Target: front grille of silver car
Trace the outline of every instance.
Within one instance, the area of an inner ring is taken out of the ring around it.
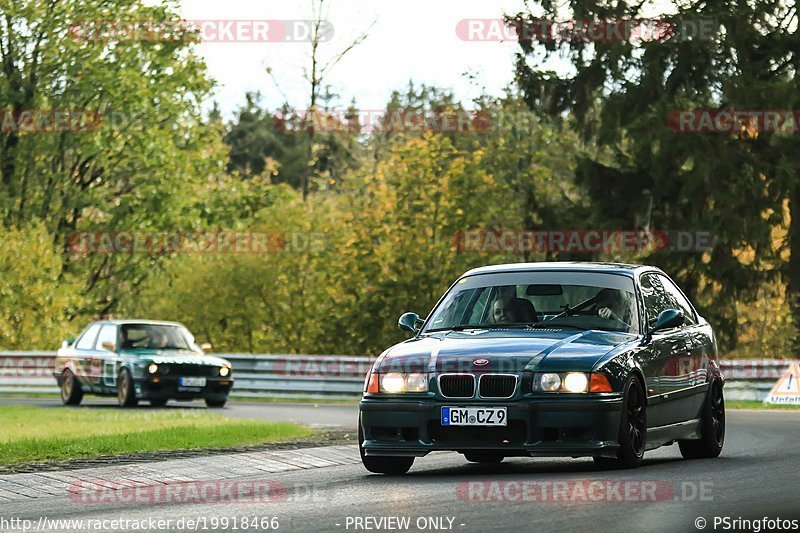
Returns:
[[[471,374],[443,374],[438,377],[439,389],[443,397],[450,398],[472,398],[475,394],[475,376]]]
[[[517,376],[512,374],[485,374],[480,376],[479,381],[479,396],[482,398],[509,398],[513,396],[516,390]]]

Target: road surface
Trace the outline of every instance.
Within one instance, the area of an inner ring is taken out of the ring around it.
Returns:
[[[444,530],[471,532],[494,531],[698,531],[724,531],[720,523],[714,529],[714,517],[728,518],[728,531],[755,530],[756,524],[732,521],[738,519],[800,519],[800,413],[775,411],[729,411],[726,447],[719,459],[688,461],[681,459],[676,445],[647,453],[641,469],[604,472],[595,470],[591,460],[514,458],[495,466],[471,465],[456,453],[439,453],[417,460],[409,474],[400,478],[368,474],[357,461],[355,446],[345,447],[343,464],[333,464],[269,473],[254,471],[231,475],[235,481],[266,480],[288,488],[288,497],[275,501],[212,503],[205,501],[79,503],[54,490],[52,495],[20,501],[0,501],[0,517],[37,521],[42,517],[53,519],[204,520],[206,528],[224,518],[242,529],[242,520],[276,518],[281,531],[425,531]],[[317,423],[351,419],[351,407],[323,405],[317,408],[304,407],[319,418]],[[298,406],[262,404],[257,407],[296,418]],[[220,472],[226,469],[226,458],[235,463],[235,455],[208,458]],[[241,413],[255,408],[234,405],[232,412]],[[124,529],[121,524],[105,523],[105,529]],[[184,521],[183,528],[203,530],[203,522],[189,528]],[[258,531],[271,524],[260,521]],[[158,463],[149,463],[148,468],[158,470]],[[185,480],[194,479],[189,470]],[[761,531],[772,529],[760,524]]]

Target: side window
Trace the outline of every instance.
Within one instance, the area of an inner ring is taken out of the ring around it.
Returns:
[[[102,346],[104,342],[108,342],[116,346],[117,342],[117,330],[116,326],[107,324],[103,326],[97,339],[96,345],[95,349],[102,351],[110,351]]]
[[[685,323],[691,325],[696,324],[697,322],[693,309],[688,301],[674,283],[668,278],[659,274],[659,278],[664,288],[669,295],[671,300],[673,300],[675,308],[683,311],[685,319]]]
[[[100,324],[93,324],[86,330],[77,343],[76,346],[77,349],[86,350],[91,350],[95,344],[95,340],[100,329]]]
[[[655,320],[662,311],[676,306],[664,289],[658,276],[654,274],[644,274],[641,278],[640,282],[646,313],[646,318],[648,325],[652,326]]]

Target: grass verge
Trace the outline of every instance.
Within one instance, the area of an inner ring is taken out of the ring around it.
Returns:
[[[208,412],[145,410],[50,408],[23,406],[0,406],[0,464],[73,459],[141,452],[175,450],[189,450],[254,445],[307,437],[313,434],[311,429],[291,423],[227,419],[223,416]]]
[[[755,400],[726,400],[725,403],[726,409],[752,409],[775,410],[796,410],[800,411],[800,405],[790,405],[784,404],[780,405],[770,404],[764,404],[763,402]]]
[[[354,396],[351,398],[334,398],[318,397],[314,398],[285,396],[259,396],[255,397],[239,396],[229,396],[228,403],[291,403],[314,404],[334,404],[349,405],[358,403],[360,396]],[[52,393],[8,392],[0,392],[0,399],[4,398],[13,399],[55,399],[60,400],[60,395],[56,392]],[[89,404],[97,397],[89,396],[86,396],[83,400]],[[170,402],[170,406],[181,406],[181,402]]]

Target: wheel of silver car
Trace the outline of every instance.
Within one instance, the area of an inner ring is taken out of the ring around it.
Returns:
[[[704,405],[701,426],[701,438],[697,440],[682,440],[678,442],[682,456],[686,459],[714,458],[719,456],[724,445],[725,431],[725,407],[721,381],[715,379],[710,386]]]
[[[616,458],[595,457],[594,461],[599,468],[634,468],[640,466],[646,446],[646,406],[643,388],[639,379],[632,375],[626,382],[624,390],[624,396],[623,409],[620,422],[619,441],[620,447]]]
[[[62,374],[61,385],[60,389],[62,402],[65,405],[79,405],[83,396],[83,391],[76,377],[70,369],[65,369]]]
[[[118,398],[118,403],[120,407],[132,407],[138,404],[135,391],[132,377],[128,369],[123,368],[120,372],[117,380]]]
[[[407,473],[414,461],[414,457],[384,457],[366,456],[363,446],[364,437],[362,428],[359,423],[359,430],[358,434],[359,444],[359,449],[362,463],[367,470],[374,473],[389,475],[401,475]]]

